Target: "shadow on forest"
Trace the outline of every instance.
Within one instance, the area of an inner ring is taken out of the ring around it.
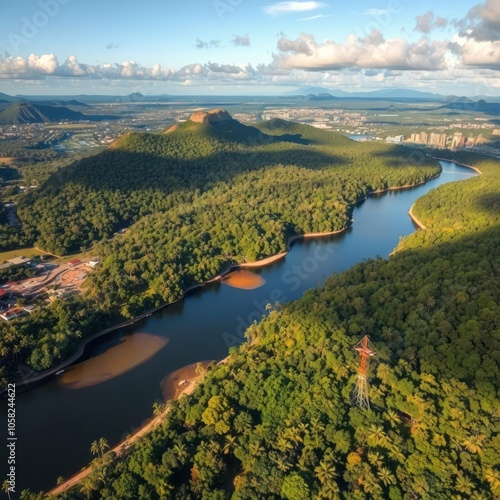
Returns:
[[[410,166],[411,165],[417,167],[421,166],[426,163],[429,164],[429,157],[422,151],[415,148],[409,148],[405,146],[398,146],[396,145],[390,154],[389,151],[372,152],[372,157],[381,159],[385,166],[398,168]]]
[[[95,156],[83,159],[53,175],[44,185],[39,195],[48,196],[56,195],[61,184],[74,183],[99,191],[118,190],[125,192],[150,189],[159,190],[170,194],[177,190],[194,189],[208,190],[215,182],[228,181],[240,174],[281,165],[295,165],[302,168],[315,169],[346,164],[346,160],[342,157],[313,150],[308,150],[298,147],[271,151],[233,150],[221,151],[205,156],[201,155],[192,159],[180,159],[158,153],[140,153],[128,151],[124,149],[109,149]]]
[[[246,144],[252,146],[269,144],[283,142],[305,145],[315,144],[315,140],[303,138],[301,134],[292,134],[270,135],[265,133],[253,126],[243,124],[236,120],[228,120],[205,127],[204,132],[217,139],[224,139],[230,142],[234,142]],[[281,130],[278,126],[276,130]]]
[[[469,357],[479,356],[489,366],[494,363],[491,348],[494,338],[494,300],[485,301],[495,287],[496,279],[492,271],[497,261],[495,250],[500,246],[500,224],[493,227],[483,228],[472,234],[450,236],[443,232],[440,238],[450,238],[426,248],[410,248],[394,254],[388,261],[369,259],[340,274],[329,277],[322,288],[310,290],[301,299],[284,305],[293,322],[304,325],[309,333],[308,342],[313,344],[322,342],[316,335],[341,330],[348,339],[348,344],[353,346],[367,333],[379,352],[387,354],[386,363],[395,367],[400,360],[406,360],[414,370],[435,374],[442,380],[454,378],[476,385],[495,383],[497,374],[493,372],[476,376],[477,360],[469,361]],[[354,350],[344,351],[352,363],[350,372],[354,375],[359,359]],[[389,294],[390,289],[397,289],[399,293]],[[462,299],[460,293],[467,293],[467,300]],[[390,295],[381,302],[383,294]]]
[[[498,219],[500,216],[500,193],[492,188],[490,189],[485,189],[475,200],[473,206],[476,210],[484,212],[495,215]]]

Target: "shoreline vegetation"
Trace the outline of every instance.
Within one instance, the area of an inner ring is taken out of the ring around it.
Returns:
[[[191,394],[193,392],[200,380],[196,380],[192,381],[192,379],[189,383],[189,387],[185,389],[189,389]],[[427,229],[426,228],[413,214],[412,212],[413,204],[409,212],[411,218],[416,222],[419,227],[423,227],[423,229]],[[60,485],[49,493],[50,494],[55,494],[55,492],[61,493],[69,488],[69,486],[68,486],[63,490],[58,491],[58,489],[64,485]],[[463,165],[462,163],[462,166],[471,168],[476,171],[480,174],[483,174],[480,170],[469,165]],[[414,422],[411,427],[412,427],[412,434],[415,433],[414,428],[418,425],[418,421],[414,420]],[[226,357],[223,361],[219,362],[218,365],[221,365],[228,361],[228,360],[231,356],[231,355]],[[301,237],[301,236],[298,236],[294,237],[290,237],[293,238],[290,242],[290,239],[288,243],[289,246],[292,242]],[[164,412],[159,418],[163,419],[167,412]],[[309,237],[324,236],[324,233],[323,235],[319,235],[315,234],[314,236],[310,235],[308,235]],[[79,481],[73,481],[71,485],[72,486],[73,486]],[[429,383],[429,376],[426,380],[427,383]],[[147,433],[148,432],[143,432],[141,436]],[[186,394],[183,389],[182,394]],[[459,163],[457,162],[453,162],[457,164]],[[334,233],[338,233],[340,231],[338,231]],[[151,430],[148,427],[148,431]],[[305,237],[306,237],[306,235],[302,236]],[[351,453],[350,457],[353,454]],[[449,161],[451,160],[447,160],[445,161]],[[471,449],[473,448],[469,448],[469,450]],[[67,484],[67,481],[66,483],[63,484]],[[116,449],[115,447],[114,450]],[[475,453],[477,452],[472,452]]]
[[[192,394],[196,387],[204,378],[206,371],[206,362],[202,363],[203,369],[201,372],[196,372],[182,380],[182,389],[175,391],[173,397],[164,402],[165,406],[161,413],[151,417],[138,429],[134,433],[111,448],[108,453],[114,453],[114,460],[122,458],[130,452],[134,443],[142,437],[150,432],[160,425],[170,410],[169,401],[176,401],[184,396]],[[70,490],[93,472],[93,466],[91,465],[72,476],[48,492],[46,496],[56,496]],[[187,366],[173,372],[170,375],[189,369],[192,365]]]
[[[224,271],[211,279],[204,282],[194,284],[185,289],[181,297],[171,302],[166,302],[139,315],[126,321],[100,331],[83,340],[74,354],[56,366],[48,369],[35,375],[18,380],[11,381],[18,387],[25,387],[37,383],[54,375],[59,371],[68,367],[77,361],[84,353],[86,346],[91,342],[103,336],[123,328],[128,327],[158,312],[163,309],[184,299],[188,293],[205,286],[220,281],[228,274],[235,270],[257,268],[269,265],[283,259],[291,250],[292,244],[299,239],[306,239],[320,237],[328,237],[343,233],[352,226],[355,220],[351,219],[346,227],[339,230],[321,233],[320,232],[297,235],[290,236],[287,240],[286,251],[252,262],[247,262],[234,264]],[[365,201],[369,196],[381,194],[391,191],[410,189],[421,185],[440,176],[441,170],[438,174],[434,175],[423,181],[411,185],[397,186],[392,186],[382,190],[376,190],[368,192],[365,196],[355,201],[354,206]],[[0,397],[3,397],[7,390],[0,392]],[[445,161],[452,161],[450,160],[441,159]]]
[[[5,367],[1,371],[3,388],[9,379],[17,379],[23,387],[55,372],[54,367],[76,358],[82,342],[139,320],[182,297],[191,290],[210,282],[234,263],[264,261],[250,267],[265,265],[285,251],[288,236],[339,230],[348,226],[353,207],[367,196],[369,189],[378,192],[417,185],[440,173],[439,163],[422,154],[416,159],[402,146],[373,143],[356,143],[340,135],[278,119],[260,123],[258,128],[242,124],[228,115],[226,121],[216,124],[187,121],[171,134],[161,135],[142,133],[126,134],[111,148],[70,165],[60,175],[52,176],[35,192],[30,193],[19,204],[19,214],[23,224],[23,233],[3,235],[7,245],[12,245],[22,237],[56,255],[72,254],[95,245],[95,254],[101,258],[101,267],[86,277],[86,293],[71,300],[56,301],[15,324],[2,324],[0,337]],[[110,236],[126,228],[128,234],[118,239]],[[22,339],[23,348],[16,350]]]

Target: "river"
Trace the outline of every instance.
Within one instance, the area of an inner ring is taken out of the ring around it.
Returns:
[[[95,440],[105,436],[112,447],[151,416],[153,403],[162,397],[160,382],[171,372],[194,362],[226,357],[229,346],[241,342],[241,336],[246,326],[261,318],[268,302],[284,302],[299,298],[306,290],[321,284],[327,276],[344,270],[365,259],[380,256],[386,258],[397,245],[400,238],[413,232],[415,227],[407,212],[415,200],[439,185],[477,175],[474,171],[450,162],[441,161],[443,171],[440,176],[418,187],[373,195],[354,209],[354,225],[343,233],[335,236],[295,241],[289,254],[283,259],[265,268],[253,270],[263,277],[264,286],[252,289],[238,289],[219,283],[214,283],[188,295],[185,299],[128,328],[113,333],[90,344],[74,371],[56,378],[38,388],[16,395],[16,427],[17,431],[16,468],[17,489],[48,490],[54,486],[59,476],[69,477],[91,460],[90,445]],[[6,429],[7,401],[0,402],[0,424]],[[0,454],[0,469],[2,477],[7,458],[7,450]],[[99,368],[101,375],[97,384],[95,374]]]

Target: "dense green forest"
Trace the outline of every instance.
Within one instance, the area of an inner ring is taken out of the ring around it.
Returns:
[[[283,306],[275,304],[267,318],[247,330],[248,343],[232,349],[227,363],[213,367],[193,395],[174,403],[162,426],[143,439],[127,458],[112,465],[99,465],[81,488],[90,498],[151,499],[220,499],[281,498],[294,500],[315,498],[336,499],[489,499],[500,497],[500,442],[498,432],[499,326],[500,162],[464,154],[456,159],[480,167],[483,176],[435,188],[417,202],[414,212],[428,228],[405,238],[389,260],[369,260],[327,280],[324,287],[307,292],[303,298]],[[378,354],[370,364],[370,410],[362,410],[349,404],[359,360],[353,346],[365,334],[369,334]]]
[[[149,214],[165,213],[184,203],[190,204],[222,182],[230,186],[238,183],[240,174],[253,172],[257,181],[272,183],[276,167],[283,166],[296,168],[295,183],[303,178],[310,184],[335,180],[330,197],[340,194],[351,199],[368,190],[419,182],[438,172],[438,164],[423,156],[411,156],[408,149],[382,144],[356,143],[336,134],[278,120],[263,125],[264,133],[231,119],[230,125],[194,124],[164,135],[128,134],[103,153],[77,162],[50,178],[41,189],[25,198],[19,207],[19,215],[27,231],[36,233],[36,246],[61,255],[110,237],[118,229],[129,226]],[[319,220],[331,217],[331,207],[317,206]],[[304,191],[305,200],[314,203],[322,199],[314,193]],[[257,189],[252,189],[247,195],[258,195]],[[290,184],[294,191],[298,190],[297,184]]]
[[[20,202],[22,206],[25,195],[19,193],[19,185],[32,186],[41,186],[57,171],[75,162],[75,155],[58,153],[50,149],[39,150],[26,147],[1,144],[0,156],[11,156],[17,158],[16,167],[4,166],[0,159],[0,187],[4,187],[1,195],[4,200],[10,197],[10,201]],[[36,229],[25,224],[21,227],[14,227],[9,224],[4,207],[0,200],[0,251],[5,251],[33,245],[37,236]]]
[[[162,135],[130,134],[124,136],[103,153],[80,160],[54,173],[40,189],[26,195],[19,203],[18,213],[23,225],[23,235],[33,235],[37,247],[60,254],[97,243],[95,251],[102,259],[102,266],[86,280],[87,294],[74,303],[50,306],[13,324],[0,324],[0,357],[11,373],[22,360],[35,371],[49,368],[75,350],[78,339],[124,318],[130,318],[148,308],[179,298],[186,287],[213,277],[233,263],[258,259],[285,250],[287,236],[300,233],[338,230],[347,226],[355,202],[373,190],[422,182],[440,172],[440,165],[436,161],[405,148],[382,144],[357,143],[337,134],[280,120],[272,120],[261,125],[262,130],[229,120],[219,125],[185,123],[172,133]],[[67,316],[73,309],[85,312],[88,318],[82,327],[70,322]],[[129,226],[128,233],[111,238],[114,231]]]

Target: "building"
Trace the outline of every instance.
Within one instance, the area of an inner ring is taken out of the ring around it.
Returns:
[[[17,266],[21,265],[28,264],[30,263],[30,259],[26,257],[22,256],[7,260],[7,263],[9,263],[13,266]]]
[[[465,146],[466,140],[462,133],[458,132],[456,132],[453,136],[451,146],[452,149],[461,148]]]
[[[99,259],[94,259],[89,261],[88,261],[87,265],[91,268],[93,269],[97,267],[99,265],[100,261]]]
[[[68,264],[69,267],[74,267],[82,262],[81,261],[80,259],[73,259],[69,261]]]
[[[404,138],[404,136],[403,135],[400,135],[392,137],[388,136],[386,139],[386,142],[389,143],[402,143]]]
[[[23,309],[19,308],[15,308],[7,310],[3,313],[0,314],[0,318],[5,320],[6,321],[10,321],[17,318],[24,316],[26,313]]]

